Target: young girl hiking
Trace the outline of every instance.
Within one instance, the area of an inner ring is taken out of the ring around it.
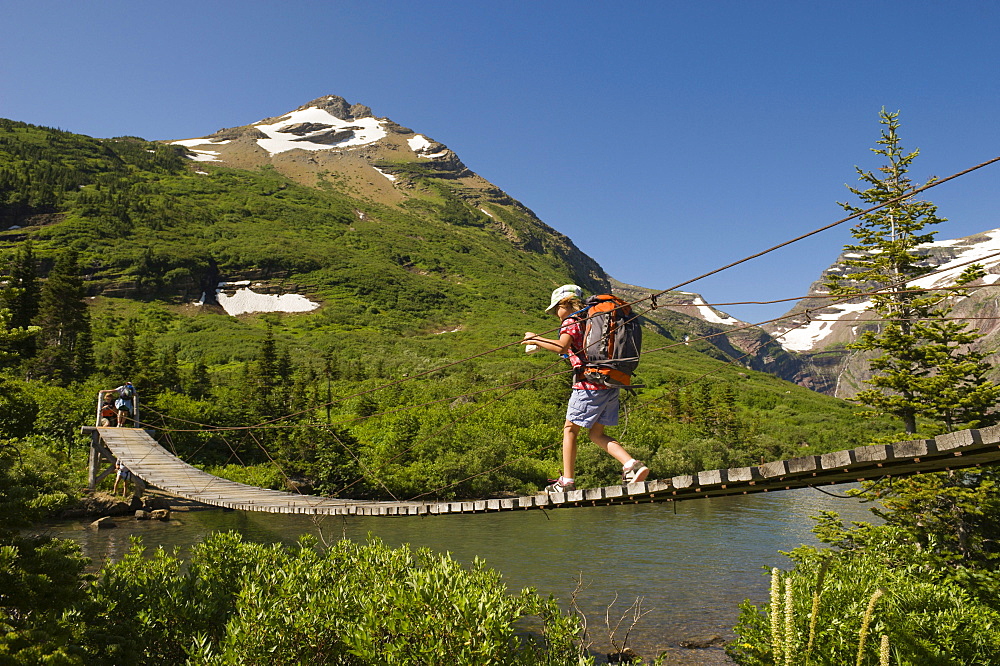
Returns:
[[[562,475],[545,488],[546,492],[565,492],[575,489],[574,471],[577,452],[577,438],[581,428],[586,428],[592,441],[623,464],[622,478],[624,483],[642,482],[649,475],[649,469],[640,461],[636,460],[616,441],[604,432],[605,427],[618,425],[620,389],[586,381],[578,375],[574,382],[563,429],[562,457],[563,461]],[[566,353],[574,369],[580,369],[585,363],[579,356],[583,347],[583,327],[579,319],[585,318],[582,289],[576,285],[565,285],[553,291],[546,313],[557,315],[561,322],[558,339],[542,338],[529,330],[520,344],[533,345],[562,355]]]

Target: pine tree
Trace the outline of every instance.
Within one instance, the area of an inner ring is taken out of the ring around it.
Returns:
[[[9,309],[0,308],[0,368],[17,362],[19,356],[17,351],[26,340],[33,338],[39,334],[41,328],[34,326],[16,328],[11,325],[13,318]]]
[[[34,257],[32,243],[27,241],[17,249],[11,261],[8,285],[11,289],[7,299],[11,314],[11,319],[10,323],[13,328],[24,328],[30,325],[32,321],[37,314],[39,305],[39,291],[36,262]]]
[[[75,250],[65,250],[57,259],[42,287],[38,314],[34,323],[41,327],[38,354],[30,365],[32,375],[53,379],[63,384],[85,378],[88,369],[83,364],[92,363],[93,351],[85,348],[90,342],[89,323],[83,281],[80,275]]]
[[[211,395],[212,389],[212,385],[207,366],[201,359],[194,363],[189,373],[184,374],[184,393],[196,399],[203,399]]]
[[[113,350],[109,371],[112,376],[123,382],[127,380],[136,381],[136,374],[142,366],[140,355],[136,321],[131,319],[123,325],[120,338]]]
[[[177,393],[181,392],[181,375],[177,356],[179,348],[178,344],[167,344],[162,349],[158,359],[156,383],[159,390],[168,390]]]
[[[287,391],[292,384],[295,370],[287,349],[279,349],[273,333],[273,328],[269,325],[262,341],[255,361],[247,365],[245,376],[248,403],[260,418],[271,418],[286,407],[288,400]]]
[[[906,433],[915,433],[917,416],[943,421],[949,430],[959,423],[981,424],[987,422],[986,412],[1000,396],[1000,388],[985,378],[988,368],[982,354],[970,351],[968,346],[982,336],[963,323],[947,320],[953,306],[948,301],[966,296],[961,287],[982,275],[982,268],[973,264],[955,282],[952,290],[932,292],[914,287],[914,280],[937,269],[917,247],[932,241],[935,232],[925,232],[925,227],[943,222],[934,203],[900,198],[917,188],[906,175],[919,150],[907,153],[900,146],[898,114],[881,110],[880,121],[884,127],[874,152],[887,160],[878,174],[855,167],[861,181],[869,185],[868,189],[849,188],[867,207],[887,203],[882,208],[863,214],[851,233],[858,242],[846,245],[845,272],[831,276],[826,285],[832,294],[846,296],[873,291],[870,309],[886,321],[878,331],[866,331],[847,348],[879,354],[870,362],[874,373],[869,388],[858,393],[854,399],[879,411],[901,417]],[[847,203],[839,204],[850,213],[860,213],[864,208]]]
[[[82,313],[82,318],[81,325],[74,348],[74,352],[73,363],[77,379],[84,379],[95,371],[95,359],[93,345],[92,330],[90,320],[89,311],[84,309]]]
[[[8,283],[4,295],[10,314],[10,327],[14,329],[27,329],[37,315],[39,306],[39,288],[37,276],[37,267],[31,242],[27,241],[18,248],[11,260]],[[25,359],[33,357],[36,352],[36,336],[28,336],[11,344],[11,349]]]

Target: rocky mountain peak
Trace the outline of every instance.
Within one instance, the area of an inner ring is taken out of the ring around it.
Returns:
[[[221,129],[207,136],[169,142],[185,147],[191,160],[240,168],[258,168],[262,164],[272,165],[281,172],[305,184],[315,184],[320,173],[336,173],[354,189],[385,203],[399,203],[410,195],[414,185],[405,163],[417,164],[419,173],[453,181],[461,187],[470,187],[478,193],[474,198],[480,199],[481,190],[494,188],[470,171],[447,146],[383,117],[375,117],[369,106],[350,103],[338,95],[326,95],[310,101],[290,111],[245,125]]]
[[[342,120],[350,121],[362,118],[374,117],[372,110],[367,106],[360,104],[356,104],[350,105],[344,98],[334,95],[327,95],[322,97],[315,99],[295,109],[295,111],[303,111],[312,108],[316,108],[321,109]]]

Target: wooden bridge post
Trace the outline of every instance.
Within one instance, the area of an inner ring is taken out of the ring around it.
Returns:
[[[101,424],[101,420],[102,400],[103,391],[98,391],[97,395],[95,415],[95,421],[94,426],[98,428]]]
[[[97,475],[99,463],[99,455],[95,443],[100,437],[96,429],[91,435],[91,444],[89,450],[88,477],[88,488],[91,492],[96,489]]]
[[[140,498],[144,495],[146,488],[145,482],[133,473],[130,476],[129,480],[133,483],[133,492],[132,494],[133,498]]]
[[[115,457],[102,442],[99,430],[95,427],[84,426],[82,430],[91,434],[91,444],[89,453],[88,474],[88,489],[92,492],[103,479],[114,471]],[[101,472],[101,466],[105,462],[109,465]]]

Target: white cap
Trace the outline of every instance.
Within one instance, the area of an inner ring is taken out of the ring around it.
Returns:
[[[559,302],[567,298],[573,297],[583,299],[583,293],[582,288],[574,284],[568,284],[557,288],[552,292],[550,306],[544,311],[548,314],[552,314]]]

